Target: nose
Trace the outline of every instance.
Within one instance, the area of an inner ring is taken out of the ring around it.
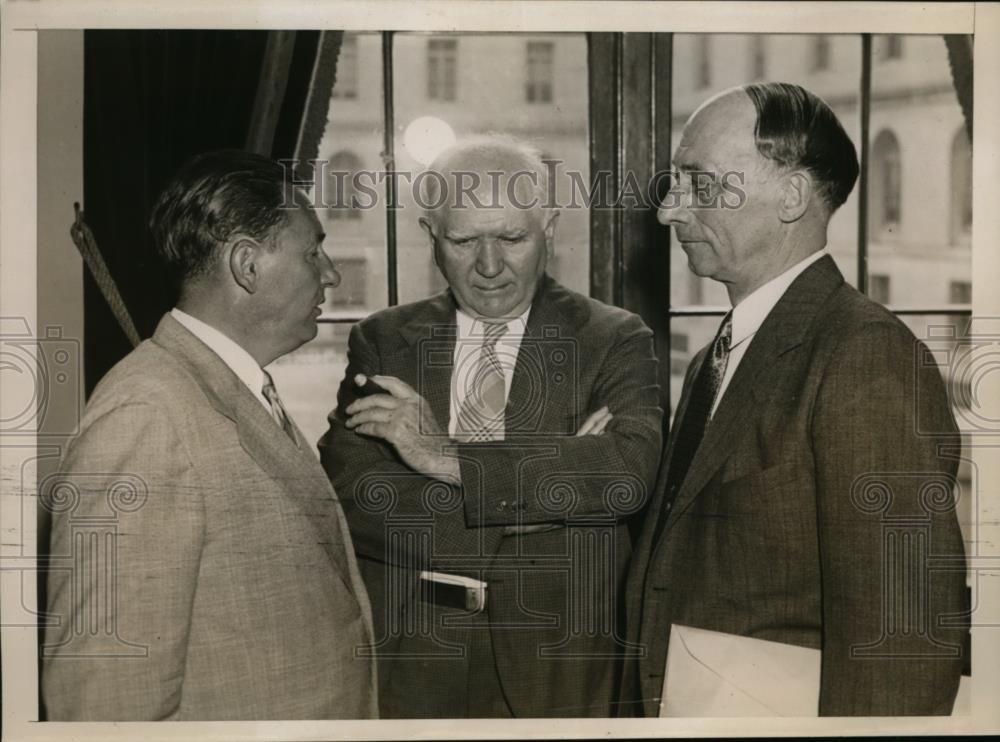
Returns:
[[[684,195],[678,188],[672,188],[668,192],[658,208],[657,217],[660,224],[667,226],[672,226],[678,224],[686,224],[690,219],[690,215],[684,206]]]
[[[660,205],[657,214],[658,221],[665,226],[670,226],[687,223],[692,218],[686,207],[690,191],[689,177],[684,171],[673,172],[671,186]]]
[[[479,274],[485,277],[490,278],[494,277],[501,273],[503,269],[503,257],[500,246],[495,240],[488,239],[484,239],[477,250],[476,269]]]
[[[341,280],[341,276],[335,268],[333,263],[325,251],[322,247],[320,251],[321,255],[320,265],[321,277],[321,282],[324,288],[334,288],[340,285]]]

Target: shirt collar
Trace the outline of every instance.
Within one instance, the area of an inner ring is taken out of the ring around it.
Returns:
[[[211,349],[257,397],[261,397],[265,376],[264,371],[250,354],[237,343],[220,331],[175,307],[171,311],[171,315]]]
[[[457,313],[457,322],[458,338],[466,339],[485,335],[483,325],[485,320],[478,318],[474,318],[458,308]],[[501,337],[500,342],[509,343],[514,342],[519,343],[525,333],[527,320],[531,307],[530,306],[519,316],[506,320],[507,332]]]
[[[732,319],[732,336],[729,348],[735,347],[754,335],[788,288],[800,274],[816,261],[829,253],[825,248],[812,254],[761,286],[733,308]]]

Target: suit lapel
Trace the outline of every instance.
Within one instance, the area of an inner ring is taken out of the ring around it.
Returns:
[[[333,490],[316,456],[312,456],[300,431],[296,430],[303,448],[298,447],[277,424],[260,402],[221,359],[221,358],[167,313],[162,319],[153,337],[154,341],[186,365],[216,411],[233,421],[241,445],[248,455],[284,489],[288,496],[297,501],[324,536],[330,536],[328,525],[322,517],[323,508],[317,508],[316,500],[336,501]],[[346,561],[342,554],[343,546],[340,538],[328,548],[332,558],[342,566],[347,575]]]
[[[586,322],[588,318],[579,316],[579,307],[574,313],[570,293],[548,276],[544,275],[535,296],[518,353],[505,413],[506,433],[511,434],[539,432],[572,434],[580,422],[575,419],[577,406],[573,398],[579,367],[577,327]]]
[[[692,462],[684,482],[673,504],[667,524],[667,529],[692,504],[697,495],[723,465],[741,437],[751,430],[756,418],[751,412],[759,402],[766,397],[767,370],[772,369],[777,358],[800,344],[809,330],[816,313],[832,292],[843,283],[843,278],[832,258],[826,256],[807,268],[789,287],[759,328],[730,382]]]
[[[451,380],[454,362],[454,353],[457,334],[456,305],[450,293],[446,291],[426,301],[399,330],[407,345],[405,357],[399,365],[400,370],[416,369],[417,377],[414,381],[415,390],[426,400],[438,423],[447,428],[450,417]]]

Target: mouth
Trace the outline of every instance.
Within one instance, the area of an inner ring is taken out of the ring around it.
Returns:
[[[505,283],[497,286],[475,286],[476,290],[487,294],[498,293],[507,289],[511,284]]]

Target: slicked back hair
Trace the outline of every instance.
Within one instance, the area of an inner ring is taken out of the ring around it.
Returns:
[[[820,197],[832,213],[845,202],[853,188],[859,173],[859,167],[856,149],[834,113],[822,99],[801,86],[780,82],[746,84],[742,89],[750,98],[756,108],[757,118],[754,134],[756,147],[762,156],[785,168],[806,168],[813,177]]]
[[[157,252],[180,281],[187,281],[207,274],[217,251],[236,234],[244,234],[270,247],[275,230],[286,222],[286,196],[293,193],[283,166],[268,158],[241,150],[218,150],[197,155],[184,163],[159,196],[151,212],[149,223]]]

